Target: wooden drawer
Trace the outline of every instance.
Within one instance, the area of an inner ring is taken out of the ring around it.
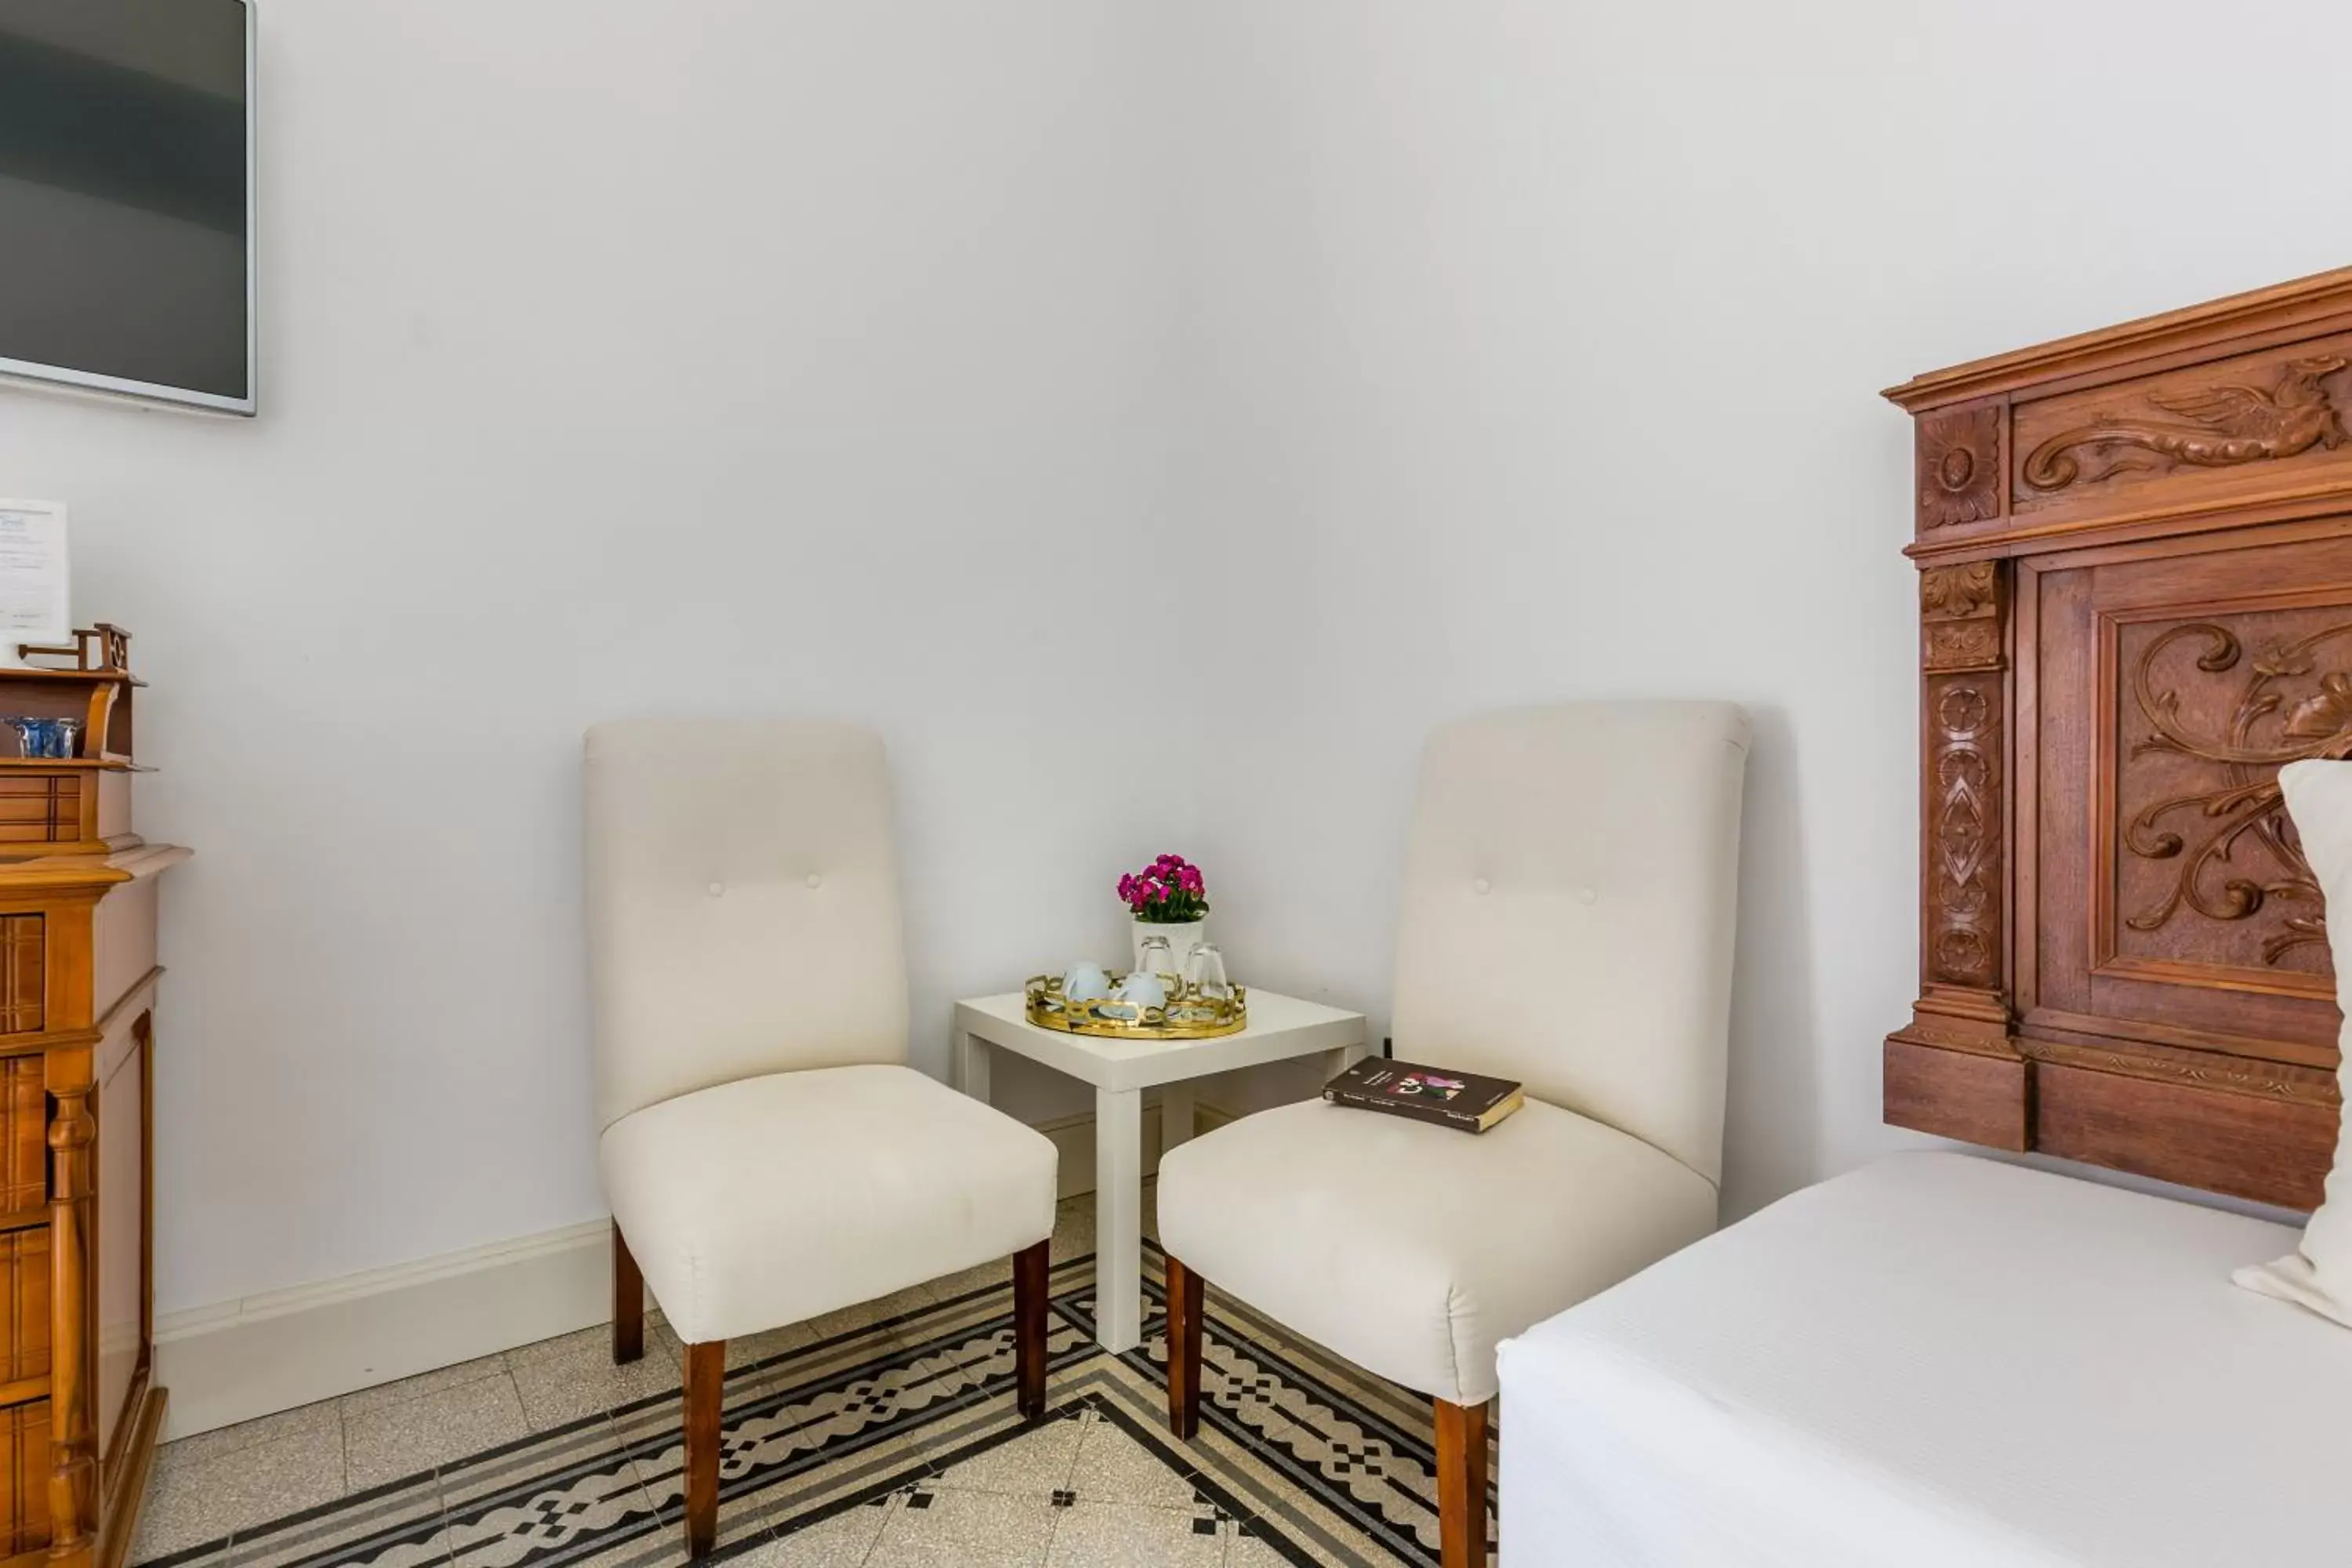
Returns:
[[[0,1410],[0,1541],[11,1555],[47,1546],[50,1537],[48,1502],[49,1401],[43,1399]]]
[[[50,1371],[51,1304],[49,1227],[44,1224],[0,1233],[0,1385],[47,1377]]]
[[[83,782],[79,776],[69,775],[0,776],[0,843],[69,843],[81,838]]]
[[[0,1226],[45,1213],[48,1201],[47,1147],[47,1101],[44,1076],[44,1058],[37,1053],[0,1058]]]
[[[0,916],[0,1035],[40,1032],[46,1026],[46,920],[41,914],[14,914]]]

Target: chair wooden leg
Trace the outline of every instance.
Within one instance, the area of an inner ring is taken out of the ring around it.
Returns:
[[[616,1222],[612,1227],[613,1326],[613,1359],[616,1364],[635,1362],[643,1356],[644,1343],[645,1291],[641,1274]]]
[[[1015,1255],[1013,1265],[1015,1309],[1016,1393],[1018,1413],[1025,1419],[1036,1420],[1045,1414],[1050,1240],[1041,1241]]]
[[[1171,1433],[1181,1439],[1191,1440],[1197,1433],[1201,1387],[1201,1359],[1205,1294],[1204,1280],[1171,1255],[1166,1258],[1168,1405],[1169,1424]]]
[[[716,1537],[725,1352],[724,1340],[686,1345],[685,1383],[685,1522],[687,1553],[690,1559],[702,1557],[712,1550]]]
[[[1488,1403],[1465,1407],[1441,1399],[1434,1401],[1437,1480],[1440,1506],[1441,1560],[1444,1568],[1485,1568],[1487,1554],[1486,1522]]]

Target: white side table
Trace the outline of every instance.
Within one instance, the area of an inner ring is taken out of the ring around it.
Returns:
[[[1204,1040],[1146,1044],[1075,1035],[1031,1025],[1020,993],[963,1001],[956,1005],[953,1069],[959,1089],[985,1102],[990,1096],[992,1050],[1008,1050],[1095,1086],[1097,1110],[1097,1310],[1099,1343],[1113,1352],[1126,1352],[1139,1343],[1141,1321],[1141,1095],[1149,1088],[1162,1089],[1163,1150],[1187,1140],[1192,1131],[1193,1080],[1231,1069],[1323,1054],[1327,1079],[1354,1062],[1367,1040],[1365,1016],[1253,988],[1247,994],[1249,1026],[1237,1034]]]

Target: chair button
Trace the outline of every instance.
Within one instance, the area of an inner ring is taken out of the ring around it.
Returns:
[[[1579,901],[1587,905],[1594,904],[1597,900],[1597,891],[1590,887],[1577,889],[1575,895]]]
[[[724,883],[718,881],[712,881],[708,886],[707,891],[710,897],[715,898],[722,896],[726,890]]]
[[[1487,879],[1480,878],[1475,880],[1473,885],[1475,893],[1483,896],[1488,894],[1491,890],[1491,883]]]
[[[824,882],[821,874],[812,873],[806,877],[805,881],[807,887],[813,889],[820,888]]]

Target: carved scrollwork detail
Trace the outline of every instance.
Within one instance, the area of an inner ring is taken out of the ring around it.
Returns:
[[[2061,490],[2086,478],[2096,480],[2162,459],[2190,467],[2221,468],[2297,456],[2317,447],[2333,450],[2349,438],[2325,379],[2347,368],[2345,356],[2329,354],[2287,361],[2272,388],[2231,383],[2183,396],[2150,395],[2147,402],[2176,419],[2113,418],[2061,431],[2036,446],[2021,467],[2024,481],[2042,491]],[[2097,467],[2086,473],[2083,456],[2095,454]]]
[[[1933,929],[1929,952],[1935,977],[1957,984],[1983,987],[1994,984],[1998,974],[2000,913],[2000,797],[1998,686],[1983,679],[1945,681],[1933,697],[1931,879]]]
[[[2126,918],[2130,929],[2149,932],[2163,928],[2184,910],[2220,922],[2248,920],[2277,903],[2290,906],[2260,948],[2265,963],[2275,964],[2294,947],[2326,941],[2319,889],[2284,809],[2275,772],[2294,760],[2352,756],[2352,672],[2320,668],[2321,654],[2332,645],[2352,655],[2352,621],[2277,643],[2249,658],[2242,638],[2219,623],[2190,622],[2170,627],[2151,640],[2133,665],[2133,699],[2151,731],[2131,746],[2132,758],[2168,752],[2210,763],[2219,775],[2207,789],[2164,795],[2125,819],[2121,838],[2128,852],[2147,859],[2179,862],[2164,895]],[[2210,676],[2229,676],[2243,668],[2243,684],[2219,731],[2200,733],[2183,721],[2180,689],[2158,684],[2158,659],[2175,644],[2201,642],[2193,668]]]
[[[1922,529],[1932,529],[1993,518],[2000,511],[1999,407],[1984,407],[1944,411],[1921,417],[1916,426],[1918,517]]]

